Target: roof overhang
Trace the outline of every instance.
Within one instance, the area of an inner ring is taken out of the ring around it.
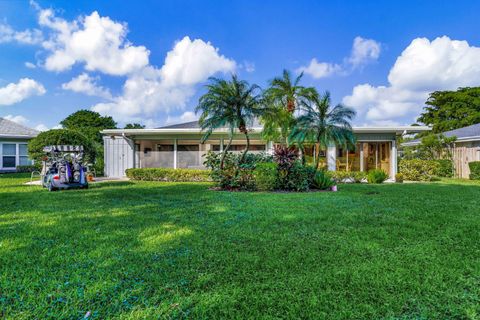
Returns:
[[[38,135],[22,135],[4,134],[0,134],[0,138],[17,139],[31,139],[36,137]]]
[[[160,129],[108,129],[100,131],[104,135],[113,135],[132,136],[172,134],[201,134],[202,130],[199,128],[167,128],[163,129],[159,128]],[[407,134],[418,133],[431,130],[431,128],[426,126],[400,126],[396,127],[353,127],[353,133],[394,133],[398,135]],[[228,129],[221,128],[214,131],[213,133],[228,133]],[[261,127],[255,127],[250,130],[254,133],[260,133],[263,128]]]

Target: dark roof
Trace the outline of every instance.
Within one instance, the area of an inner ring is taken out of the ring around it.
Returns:
[[[480,137],[480,123],[473,125],[453,130],[442,133],[447,137],[452,137],[456,135],[457,139],[470,137]]]
[[[26,136],[29,137],[34,137],[39,134],[39,131],[30,128],[14,122],[0,117],[0,136],[2,136],[17,137],[15,136],[22,137]]]
[[[461,128],[448,131],[441,133],[446,137],[452,137],[454,136],[459,140],[466,138],[473,137],[478,137],[478,140],[480,140],[480,123],[479,123],[477,124],[476,124]],[[404,145],[416,145],[421,143],[421,139],[415,139],[404,143]]]
[[[198,120],[193,121],[178,124],[163,126],[156,129],[200,129],[200,126]],[[261,125],[256,119],[253,123],[252,127],[261,127]]]

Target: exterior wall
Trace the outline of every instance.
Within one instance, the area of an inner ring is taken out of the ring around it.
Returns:
[[[134,167],[134,143],[130,139],[119,136],[112,137],[108,136],[104,136],[104,173],[106,177],[125,177],[125,170]]]
[[[459,142],[455,143],[455,147],[453,153],[454,164],[456,172],[456,176],[460,178],[469,178],[470,171],[468,163],[474,161],[480,161],[480,141],[473,141],[471,142]]]
[[[27,145],[29,140],[27,139],[19,139],[7,138],[9,139],[3,138],[5,139],[0,139],[0,172],[16,172],[16,166],[23,165],[28,165],[32,164],[32,160],[28,160],[28,162],[25,162],[25,154],[22,154],[20,145]],[[15,167],[7,167],[6,161],[4,162],[4,156],[9,158],[15,156]],[[15,154],[8,153],[4,147],[4,145],[15,145]]]
[[[193,153],[198,153],[198,158],[202,160],[201,156],[212,149],[212,145],[219,145],[221,150],[227,142],[225,135],[214,135],[204,144],[200,144],[201,134],[195,134],[185,135],[180,134],[176,135],[156,135],[140,136],[129,139],[122,136],[104,136],[105,147],[105,175],[109,177],[124,177],[126,169],[136,167],[160,167],[181,168],[185,167],[198,168],[202,167],[202,161],[192,165],[183,165],[182,158],[190,158],[194,157]],[[394,133],[376,133],[372,134],[366,133],[361,134],[357,134],[357,139],[360,144],[370,142],[389,142],[391,147],[390,154],[390,167],[385,169],[393,180],[397,171],[397,155],[395,142],[396,136]],[[337,170],[337,146],[330,146],[327,151],[328,165],[329,170]],[[273,147],[273,142],[261,141],[259,135],[251,137],[251,144],[260,144],[265,145],[265,152],[271,152]],[[169,144],[175,146],[171,152],[158,152],[157,147],[160,144]],[[198,151],[182,151],[181,144],[186,145],[193,145],[198,144]],[[238,144],[244,144],[243,136],[235,136],[233,145]],[[360,169],[365,168],[362,148],[359,153],[360,157]],[[149,151],[145,152],[147,148]]]

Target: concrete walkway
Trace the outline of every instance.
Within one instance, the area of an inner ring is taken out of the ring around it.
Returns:
[[[124,181],[128,181],[129,179],[125,177],[126,178],[116,178],[100,177],[96,177],[93,182],[88,182],[91,183],[96,183],[107,182]],[[41,185],[41,180],[33,180],[35,181],[30,181],[25,183],[25,185]]]

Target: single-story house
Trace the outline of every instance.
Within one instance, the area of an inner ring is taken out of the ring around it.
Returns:
[[[22,165],[31,165],[32,163],[28,156],[27,144],[29,140],[37,136],[39,133],[38,131],[0,117],[0,172],[11,172],[15,171],[17,166]]]
[[[454,142],[453,153],[453,158],[456,176],[462,178],[469,178],[470,171],[468,163],[475,161],[480,161],[480,123],[449,131],[442,133],[446,137],[457,137],[456,141]],[[421,138],[403,143],[402,145],[407,147],[412,146],[418,146],[421,142]]]
[[[200,141],[203,134],[197,120],[180,124],[166,126],[154,129],[113,129],[103,130],[105,166],[104,171],[107,177],[125,177],[125,170],[131,168],[150,168],[155,167],[178,168],[203,168],[203,156],[209,151],[222,151],[228,140],[228,134],[226,129],[219,129],[213,132],[209,139],[203,145]],[[345,147],[332,145],[325,150],[320,150],[321,162],[330,170],[347,170],[366,171],[376,168],[380,168],[386,171],[393,180],[397,171],[397,155],[396,136],[404,134],[412,134],[430,130],[430,127],[418,126],[401,126],[397,127],[353,127],[357,140],[356,150],[346,150]],[[262,140],[261,135],[262,127],[256,124],[251,131],[251,152],[271,152],[275,142]],[[243,135],[237,133],[230,148],[231,152],[241,152],[245,147],[245,139]],[[306,149],[306,154],[313,157],[315,153],[312,147]]]

